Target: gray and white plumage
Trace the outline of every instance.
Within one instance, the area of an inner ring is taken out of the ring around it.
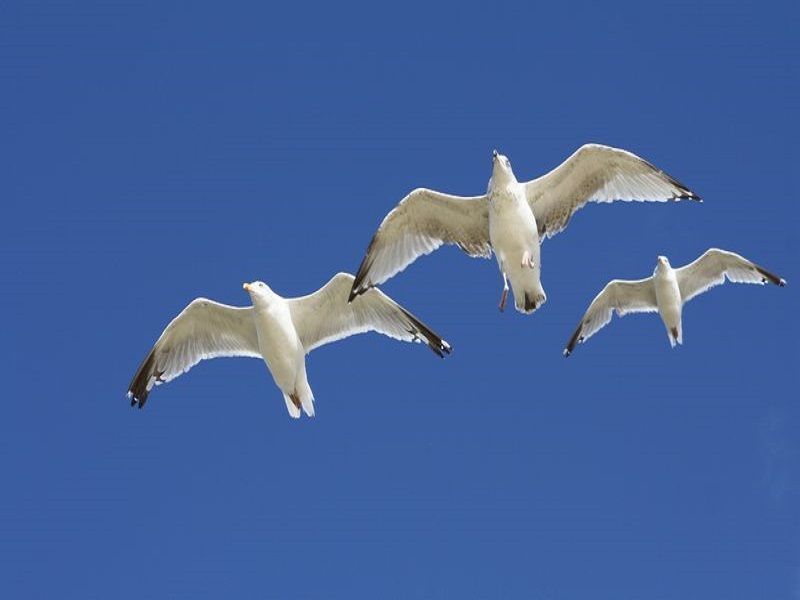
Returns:
[[[127,390],[132,405],[143,407],[153,387],[171,380],[186,372],[202,360],[220,357],[247,357],[263,359],[284,397],[291,417],[299,417],[301,408],[310,416],[314,414],[313,396],[306,377],[305,355],[317,347],[355,334],[374,331],[402,341],[425,342],[440,358],[452,351],[450,345],[417,318],[378,289],[371,290],[353,302],[348,302],[348,294],[353,282],[353,275],[340,272],[320,289],[306,296],[295,298],[282,298],[262,282],[244,284],[254,305],[248,307],[234,307],[203,298],[194,299],[166,328],[135,374]]]
[[[486,196],[461,197],[423,188],[418,188],[409,193],[384,219],[370,243],[355,280],[350,296],[351,300],[368,289],[387,280],[403,270],[420,256],[431,253],[444,244],[455,244],[470,256],[490,258],[492,254],[488,228],[488,204]]]
[[[672,268],[667,258],[660,255],[653,276],[636,281],[614,280],[608,283],[592,302],[565,347],[564,354],[568,357],[578,343],[583,343],[611,321],[613,311],[619,316],[637,312],[658,312],[666,327],[671,347],[682,343],[682,309],[686,302],[709,289],[726,281],[763,285],[769,282],[782,287],[786,285],[785,280],[736,253],[712,247],[692,263],[678,268]]]
[[[357,273],[350,296],[351,300],[371,287],[382,283],[407,267],[411,262],[445,244],[455,244],[472,257],[490,258],[494,251],[504,280],[503,308],[509,279],[518,311],[531,312],[547,300],[540,282],[539,246],[542,240],[564,230],[572,215],[589,202],[610,202],[616,200],[664,201],[686,199],[699,200],[699,196],[656,167],[627,151],[595,144],[586,144],[555,169],[543,176],[528,182],[518,182],[506,157],[494,152],[492,173],[486,194],[477,196],[457,196],[421,188],[410,193],[386,216],[371,241]]]
[[[595,144],[588,144],[581,147],[560,165],[548,173],[524,184],[527,200],[535,214],[540,236],[549,238],[564,230],[573,214],[590,202],[605,203],[616,201],[649,201],[664,202],[684,199],[701,200],[690,189],[647,161],[626,150]]]

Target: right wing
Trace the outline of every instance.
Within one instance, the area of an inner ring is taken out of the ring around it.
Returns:
[[[169,381],[188,371],[201,360],[227,356],[262,358],[259,348],[252,307],[233,307],[203,298],[197,298],[190,303],[166,328],[136,372],[128,388],[128,394],[132,406],[138,404],[139,409],[143,407],[153,386]]]
[[[612,312],[616,310],[618,316],[623,316],[629,313],[640,312],[657,312],[657,302],[652,277],[636,281],[614,280],[608,283],[605,287],[596,297],[590,305],[580,323],[568,342],[564,352],[564,356],[569,356],[572,352],[577,343],[582,343],[609,323],[612,316]]]
[[[368,289],[385,281],[401,271],[420,256],[431,252],[444,244],[456,244],[470,256],[490,258],[492,253],[489,235],[488,202],[486,196],[463,197],[446,194],[432,190],[419,188],[407,195],[384,219],[371,241],[358,271],[349,297],[350,301]]]
[[[322,345],[360,333],[374,331],[402,341],[425,342],[440,358],[452,351],[450,345],[418,319],[378,289],[369,289],[351,302],[347,299],[355,278],[348,273],[338,273],[324,286],[310,295],[288,300],[292,319],[306,353]]]

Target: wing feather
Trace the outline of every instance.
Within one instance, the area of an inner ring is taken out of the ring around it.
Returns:
[[[683,199],[700,200],[698,196],[681,183],[643,159],[628,151],[596,144],[586,144],[580,148],[558,167],[541,177],[525,183],[526,196],[537,222],[541,239],[551,237],[564,230],[573,214],[589,202],[638,201],[675,201]]]
[[[715,248],[711,248],[693,262],[675,270],[682,299],[684,303],[713,287],[722,284],[727,280],[737,283],[762,284],[769,282],[781,286],[785,286],[785,280],[736,253]]]
[[[584,342],[610,322],[614,311],[621,317],[629,313],[642,312],[657,312],[657,302],[652,277],[633,281],[617,280],[610,281],[591,303],[578,326],[565,347],[564,355],[569,356],[575,348],[576,344]]]
[[[348,273],[339,273],[318,291],[304,297],[289,299],[289,304],[293,322],[307,353],[322,345],[360,333],[374,331],[402,341],[425,342],[440,358],[452,351],[450,345],[417,318],[378,289],[370,289],[350,302],[348,296],[355,278]]]
[[[235,356],[261,358],[253,316],[253,307],[234,307],[203,298],[197,298],[190,303],[165,329],[136,372],[128,388],[128,394],[132,405],[143,407],[153,386],[169,381],[188,371],[201,360],[227,356]]]
[[[455,244],[470,256],[490,258],[492,251],[489,239],[488,202],[485,196],[461,197],[422,188],[411,192],[386,216],[369,244],[366,254],[357,272],[349,299],[351,300],[368,289],[385,281],[404,269],[420,256],[430,253],[444,244]]]

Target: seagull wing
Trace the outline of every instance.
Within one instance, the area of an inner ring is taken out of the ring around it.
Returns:
[[[551,237],[564,230],[573,214],[589,202],[638,201],[665,201],[685,199],[700,200],[698,196],[676,180],[643,159],[627,151],[597,144],[586,144],[555,169],[541,177],[525,183],[526,196],[537,222],[540,238]]]
[[[402,341],[425,342],[439,357],[451,352],[450,345],[418,319],[378,289],[369,289],[350,303],[347,299],[353,284],[354,276],[340,272],[318,291],[306,296],[287,300],[296,330],[307,353],[321,345],[364,332],[374,331]]]
[[[675,270],[682,299],[684,303],[713,287],[724,283],[726,279],[736,283],[764,284],[768,282],[781,286],[786,284],[785,280],[750,261],[738,254],[720,249],[713,248],[708,250],[700,257],[691,263]]]
[[[411,192],[386,216],[371,241],[357,273],[349,299],[390,278],[402,270],[421,255],[428,254],[443,244],[456,244],[470,256],[490,258],[492,252],[489,237],[488,202],[486,196],[462,197],[446,194],[432,190],[420,188]]]
[[[227,356],[237,356],[261,358],[255,326],[252,307],[233,307],[202,298],[194,300],[168,325],[136,372],[128,388],[128,393],[131,403],[143,407],[153,386],[169,381],[188,371],[201,360]]]
[[[630,313],[641,312],[657,312],[657,302],[652,277],[635,281],[615,280],[608,283],[602,291],[593,300],[575,331],[568,342],[564,351],[565,356],[569,356],[577,343],[582,343],[610,322],[614,310],[620,317]]]

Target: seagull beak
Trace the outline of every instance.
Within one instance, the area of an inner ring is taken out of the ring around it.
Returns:
[[[493,160],[494,159],[496,159],[498,155],[498,152],[495,148],[492,153]]]
[[[251,284],[249,283],[243,283],[243,288],[244,290],[249,292]]]

